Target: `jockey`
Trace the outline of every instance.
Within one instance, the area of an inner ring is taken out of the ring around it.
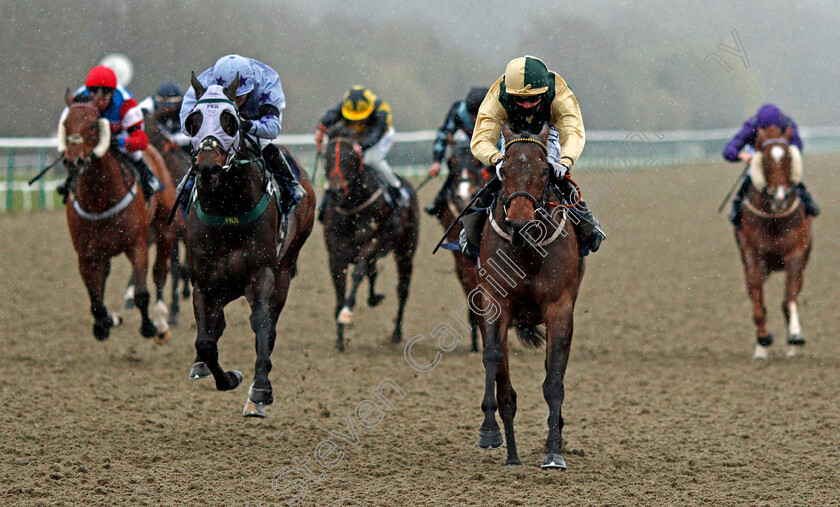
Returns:
[[[342,102],[327,111],[320,121],[315,137],[318,152],[320,152],[326,129],[341,121],[360,141],[353,147],[363,154],[363,163],[372,169],[380,182],[387,186],[390,204],[396,207],[405,207],[409,201],[409,193],[394,174],[385,157],[393,145],[394,132],[390,106],[370,90],[360,86],[355,86],[345,93]]]
[[[434,179],[438,174],[448,145],[454,143],[461,144],[462,142],[468,144],[473,133],[477,113],[482,102],[488,91],[487,88],[478,87],[470,90],[465,99],[459,100],[453,103],[442,126],[438,130],[433,149],[433,162],[428,171],[428,176]],[[454,179],[459,175],[450,167],[448,176],[432,203],[424,208],[427,213],[433,216],[437,215],[446,205],[446,201]]]
[[[186,151],[190,151],[190,137],[181,131],[179,115],[183,99],[183,94],[178,85],[172,82],[165,82],[159,86],[153,97],[148,97],[139,104],[142,109],[153,117],[158,124],[162,133],[168,141],[180,147]]]
[[[472,153],[483,164],[496,167],[497,175],[488,182],[475,204],[474,208],[485,208],[491,205],[493,197],[501,189],[502,183],[499,174],[503,159],[503,154],[498,147],[504,123],[508,123],[514,131],[538,135],[546,122],[550,127],[547,143],[547,160],[551,166],[550,181],[562,194],[574,194],[575,187],[565,178],[582,152],[585,142],[585,134],[579,106],[574,94],[561,77],[548,69],[540,59],[530,56],[525,56],[509,61],[504,74],[493,84],[480,106],[471,142]],[[605,236],[598,221],[581,199],[572,209],[579,219],[573,220],[583,255],[597,251]],[[466,224],[462,234],[461,247],[469,256],[476,251],[478,245],[469,245]],[[483,218],[479,223],[467,222],[480,229],[483,225]]]
[[[748,119],[743,125],[741,129],[729,142],[724,149],[722,154],[725,159],[731,162],[743,161],[748,165],[754,153],[754,146],[758,129],[776,125],[784,132],[788,127],[792,127],[792,136],[789,143],[801,151],[804,147],[798,133],[797,125],[776,106],[771,104],[765,104],[759,108],[755,116]],[[741,219],[741,206],[748,189],[752,182],[750,176],[746,175],[741,186],[733,199],[729,219],[734,226],[740,227]],[[820,210],[810,193],[803,184],[799,182],[795,187],[804,206],[806,215],[819,216]],[[747,151],[740,151],[746,147]]]
[[[281,191],[284,195],[283,203],[290,208],[292,202],[297,203],[307,194],[292,168],[294,161],[282,154],[278,147],[270,142],[280,135],[282,116],[286,103],[278,74],[270,67],[256,60],[234,54],[221,57],[212,67],[197,76],[198,81],[205,87],[216,84],[227,87],[239,73],[240,79],[235,102],[241,118],[240,129],[245,137],[256,138],[268,167],[272,174],[282,182]],[[196,104],[195,91],[191,86],[185,94],[180,111],[181,126]]]
[[[148,145],[148,139],[143,129],[143,114],[135,99],[126,89],[117,83],[116,75],[109,67],[97,66],[90,70],[86,79],[85,86],[78,89],[75,93],[75,97],[91,97],[101,90],[104,94],[102,100],[93,105],[100,111],[100,117],[109,120],[112,137],[112,147],[129,159],[138,170],[140,182],[145,200],[148,202],[152,195],[162,189],[162,184],[152,172],[141,155]],[[55,190],[66,199],[68,193],[69,178]],[[69,109],[65,108],[61,116],[60,122],[64,121]]]

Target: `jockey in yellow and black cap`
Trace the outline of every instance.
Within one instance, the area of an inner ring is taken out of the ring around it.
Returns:
[[[321,151],[323,138],[328,128],[342,122],[352,134],[357,143],[355,147],[363,154],[363,163],[372,169],[379,182],[387,186],[391,204],[397,207],[405,207],[409,201],[409,193],[394,174],[386,159],[387,154],[393,145],[394,132],[390,106],[370,90],[362,86],[356,85],[346,92],[341,102],[327,111],[320,121],[315,137],[318,151]]]
[[[553,169],[552,183],[563,193],[573,192],[574,187],[563,177],[569,173],[581,154],[585,143],[585,132],[579,104],[572,90],[560,76],[548,69],[542,60],[531,55],[512,59],[508,64],[504,74],[491,87],[479,109],[471,142],[471,149],[474,156],[484,164],[500,167],[502,162],[504,141],[502,137],[503,126],[507,123],[514,132],[538,134],[547,122],[550,128],[547,144],[547,158]],[[574,221],[584,254],[597,251],[605,236],[598,221],[581,200],[573,209],[581,219]],[[485,202],[502,187],[498,174],[485,188],[483,198]],[[487,206],[489,202],[478,203]]]

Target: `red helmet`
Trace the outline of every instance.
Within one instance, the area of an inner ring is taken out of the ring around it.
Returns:
[[[102,87],[115,89],[117,86],[117,77],[113,70],[105,66],[100,65],[91,69],[86,79],[85,85],[87,88],[98,87]]]

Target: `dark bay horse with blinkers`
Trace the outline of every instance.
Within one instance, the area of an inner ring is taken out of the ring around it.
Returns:
[[[354,150],[354,142],[340,126],[328,133],[330,138],[325,151],[325,167],[328,174],[327,198],[323,212],[323,220],[325,239],[336,297],[337,349],[345,351],[344,326],[354,323],[353,311],[359,286],[364,277],[369,279],[369,306],[377,306],[385,296],[375,293],[376,260],[394,251],[398,277],[398,311],[390,343],[399,343],[402,338],[402,321],[409,290],[419,234],[419,214],[416,194],[407,182],[401,178],[403,186],[411,191],[409,207],[395,209],[388,205],[383,196],[383,190],[377,183],[371,171],[365,169],[361,154]],[[355,264],[350,292],[346,295],[347,272],[350,264]]]
[[[187,221],[187,256],[193,288],[193,303],[197,329],[196,347],[197,357],[190,373],[191,379],[213,375],[218,390],[233,390],[242,382],[242,375],[236,370],[225,372],[220,365],[217,343],[225,327],[224,306],[244,295],[251,308],[250,324],[255,334],[257,356],[254,378],[242,416],[265,417],[264,407],[273,404],[273,390],[268,376],[272,366],[270,356],[275,343],[277,322],[286,300],[300,250],[311,232],[314,219],[314,192],[307,174],[301,170],[300,180],[308,195],[298,203],[288,217],[285,239],[279,244],[282,217],[274,196],[276,190],[260,156],[259,146],[252,148],[235,140],[240,137],[238,115],[234,102],[239,82],[239,75],[225,88],[215,84],[205,89],[193,74],[192,83],[197,101],[196,108],[185,120],[185,129],[197,144],[193,170],[196,174],[195,203],[190,209]],[[201,132],[216,132],[206,136]]]
[[[507,465],[519,465],[513,426],[517,397],[510,380],[508,345],[508,329],[511,324],[530,326],[545,323],[547,335],[543,393],[549,407],[548,434],[543,468],[567,468],[561,452],[563,419],[561,413],[564,396],[564,379],[573,333],[573,313],[584,270],[584,266],[573,227],[568,218],[567,205],[552,202],[545,142],[549,131],[547,125],[538,136],[513,133],[505,129],[506,146],[502,168],[503,191],[493,206],[483,231],[480,254],[483,269],[479,271],[484,308],[497,308],[496,318],[486,317],[480,320],[485,343],[483,358],[486,380],[482,409],[485,417],[479,433],[479,447],[498,448],[504,443],[495,415],[497,408],[502,418],[507,442]]]
[[[79,269],[91,301],[91,311],[95,319],[93,330],[94,337],[101,341],[109,338],[110,328],[121,323],[122,319],[114,314],[109,314],[104,303],[104,294],[112,257],[125,253],[132,266],[132,280],[136,287],[136,305],[141,315],[140,333],[146,338],[155,337],[159,345],[168,339],[169,331],[166,319],[167,310],[162,300],[168,267],[167,262],[174,244],[174,231],[166,224],[167,210],[175,201],[174,184],[157,151],[150,147],[144,154],[150,168],[164,185],[164,189],[153,196],[147,209],[134,174],[117,155],[110,150],[111,133],[108,120],[100,117],[99,111],[93,104],[99,103],[101,95],[97,93],[88,101],[75,101],[69,90],[64,96],[69,109],[66,117],[59,127],[59,150],[63,152],[63,163],[70,177],[70,198],[65,212],[73,245],[78,255]],[[157,301],[152,310],[152,320],[149,315],[150,298],[146,281],[148,266],[148,242],[156,242],[157,251],[154,272]]]
[[[766,323],[766,310],[763,299],[763,283],[774,270],[786,272],[785,295],[781,308],[787,325],[788,345],[787,357],[792,357],[804,343],[798,313],[798,298],[802,288],[803,276],[811,251],[811,223],[793,186],[801,175],[801,160],[789,144],[793,132],[790,127],[783,133],[776,125],[758,131],[755,145],[757,153],[751,162],[750,175],[753,183],[743,203],[741,227],[734,230],[744,267],[748,294],[752,302],[757,341],[754,358],[762,360],[767,358],[767,349],[774,341]]]

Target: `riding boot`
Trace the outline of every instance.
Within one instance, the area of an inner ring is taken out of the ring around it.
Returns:
[[[431,216],[437,216],[445,209],[452,190],[452,182],[454,179],[454,174],[450,173],[437,194],[433,201],[424,208],[424,211]]]
[[[410,201],[410,195],[407,189],[405,189],[402,185],[398,186],[387,185],[387,198],[388,204],[395,208],[402,208],[407,207]]]
[[[286,155],[281,153],[278,147],[270,143],[263,151],[263,155],[267,163],[270,172],[279,180],[284,199],[281,199],[285,214],[291,209],[292,205],[300,202],[307,194],[305,189],[303,188],[291,167],[292,162]]]
[[[736,228],[740,228],[741,224],[741,216],[742,218],[741,209],[743,200],[751,184],[751,179],[749,175],[747,175],[733,198],[729,215],[729,220]]]
[[[803,183],[796,184],[796,189],[801,200],[804,206],[806,215],[817,217],[820,213],[820,209],[810,193],[806,188]]]
[[[141,157],[136,160],[132,160],[132,162],[138,170],[139,177],[145,201],[148,203],[150,200],[152,195],[162,190],[163,186],[159,179],[155,176],[142,157]]]
[[[477,264],[481,241],[482,231],[489,215],[484,211],[491,206],[494,198],[502,186],[502,182],[495,174],[477,194],[470,210],[461,219],[461,223],[463,228],[459,236],[459,245],[461,252],[469,258],[472,262]]]
[[[602,229],[599,221],[593,214],[582,199],[570,209],[576,216],[571,218],[574,227],[579,241],[581,255],[585,256],[592,252],[596,252],[600,247],[601,242],[605,239],[605,235]],[[575,197],[577,190],[568,179],[562,179],[557,185],[561,195],[566,195],[570,196],[570,202],[577,200]]]

